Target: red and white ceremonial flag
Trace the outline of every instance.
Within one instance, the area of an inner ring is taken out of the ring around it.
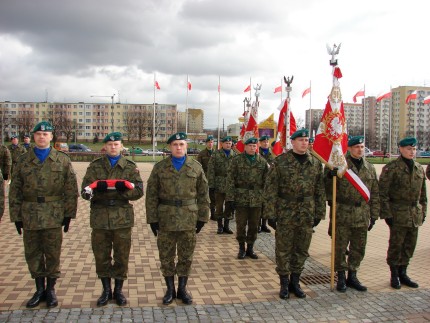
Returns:
[[[154,85],[156,89],[160,90],[161,89],[159,84],[158,81],[157,82],[156,80]]]
[[[244,90],[243,92],[249,92],[251,89],[251,85],[248,85]]]
[[[411,100],[415,100],[417,97],[417,90],[413,91],[410,95],[407,96],[406,100],[406,104],[408,104]]]
[[[311,88],[310,87],[305,90],[304,91],[302,95],[302,98],[304,98],[304,96],[305,96],[311,92]]]
[[[357,101],[357,97],[363,97],[365,94],[364,90],[359,90],[353,97],[353,102],[356,103]]]
[[[257,138],[259,137],[258,130],[258,102],[254,101],[251,107],[249,118],[247,124],[245,133],[243,139],[244,142],[250,138],[254,137]]]
[[[244,122],[243,122],[240,134],[238,138],[238,141],[235,147],[238,151],[243,152],[244,150],[244,142],[243,140],[245,135],[246,129],[248,123],[249,117],[249,111],[245,111],[242,116],[244,117]]]
[[[278,120],[278,124],[277,135],[272,151],[275,155],[280,155],[283,151],[283,147],[287,146],[285,142],[286,138],[285,116],[288,106],[288,102],[285,98],[285,100],[283,100],[280,106],[281,108]],[[290,135],[292,135],[297,129],[296,122],[294,117],[291,111],[290,112]]]
[[[192,85],[189,77],[187,77],[187,87],[189,91],[192,89]]]
[[[429,104],[430,102],[430,96],[426,96],[423,101],[424,104]]]
[[[376,102],[380,102],[382,100],[386,99],[391,98],[391,90],[388,92],[386,92],[382,94],[377,97]]]
[[[274,89],[274,93],[281,92],[282,92],[282,86],[279,86]]]

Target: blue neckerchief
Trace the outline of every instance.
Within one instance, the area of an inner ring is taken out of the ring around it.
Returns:
[[[269,148],[259,148],[262,150],[263,154],[263,155],[267,155],[269,152]]]
[[[181,169],[185,162],[186,158],[186,156],[180,157],[176,157],[172,156],[172,163],[176,170],[179,171]]]
[[[223,149],[223,150],[225,153],[227,157],[229,157],[231,150],[227,150]]]
[[[42,164],[45,161],[49,154],[51,149],[50,147],[42,149],[35,147],[34,150],[34,152],[36,156],[40,161]]]
[[[23,144],[26,149],[28,149],[30,146],[30,144],[27,144],[25,143]]]
[[[108,155],[107,156],[112,168],[116,165],[118,161],[121,157],[121,153],[120,155],[113,157],[112,157]]]

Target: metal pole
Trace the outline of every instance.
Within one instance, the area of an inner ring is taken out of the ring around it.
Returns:
[[[312,104],[311,98],[312,96],[311,81],[310,82],[310,88],[309,86],[310,90],[309,97],[310,101],[309,112],[310,120],[310,124],[309,131],[311,137],[312,135],[312,108],[311,104]]]
[[[220,83],[220,75],[219,78],[219,83],[218,87],[219,97],[218,117],[218,125],[217,142],[217,149],[221,148],[220,147],[220,112],[221,108],[220,103],[220,94],[221,90]],[[245,110],[245,100],[244,102],[244,112]]]
[[[155,80],[156,82],[155,72],[154,74],[153,92],[153,129],[152,133],[153,133],[152,139],[153,147],[153,161],[155,158],[155,139],[156,141],[155,132],[155,117],[156,113],[155,106]]]
[[[363,107],[363,134],[365,146],[366,146],[366,101],[365,90],[365,86],[364,84],[364,88]]]
[[[188,134],[188,75],[187,73],[186,90],[186,103],[185,114],[186,112],[185,121],[185,133]]]

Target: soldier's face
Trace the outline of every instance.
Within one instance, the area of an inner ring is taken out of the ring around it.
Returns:
[[[184,140],[174,140],[174,141],[170,143],[170,149],[173,157],[180,158],[186,155],[187,149],[187,142]]]
[[[399,147],[400,152],[402,156],[403,157],[407,159],[411,159],[415,158],[416,154],[416,147],[408,146],[404,146],[406,147]]]
[[[25,137],[24,139],[24,143],[28,144],[29,142],[30,144],[30,138]]]
[[[18,143],[18,138],[14,138],[11,140],[12,144],[17,145]]]
[[[299,137],[292,140],[291,141],[293,148],[293,152],[294,152],[298,154],[305,154],[308,148],[309,144],[309,138],[307,137]]]
[[[268,149],[269,147],[269,140],[263,140],[261,141],[260,142],[260,146],[265,149]]]
[[[360,143],[362,144],[353,145],[355,146],[348,147],[348,150],[353,158],[359,159],[363,157],[365,152],[365,148],[364,143]]]
[[[257,144],[248,144],[246,145],[245,146],[245,152],[249,155],[255,155],[257,150]]]
[[[211,140],[206,143],[206,147],[210,150],[212,149],[214,144],[213,140]]]
[[[123,149],[123,146],[121,141],[109,141],[105,143],[104,147],[106,151],[107,155],[112,156],[110,157],[115,157],[119,155]]]
[[[34,137],[35,145],[39,148],[44,149],[49,147],[51,142],[53,138],[53,134],[52,132],[38,131],[34,133]]]
[[[222,143],[222,148],[225,150],[231,150],[232,145],[232,141],[227,141]]]

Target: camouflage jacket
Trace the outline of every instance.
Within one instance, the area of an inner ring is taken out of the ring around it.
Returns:
[[[344,225],[352,227],[359,227],[368,226],[370,217],[377,221],[380,212],[379,193],[378,181],[376,171],[374,166],[363,158],[363,163],[359,171],[352,161],[349,154],[346,159],[349,168],[359,177],[370,192],[370,199],[367,204],[364,199],[353,185],[344,177],[336,179],[336,223],[340,225]],[[329,168],[325,166],[324,173],[324,180],[327,200],[332,201],[333,179],[328,177]]]
[[[120,158],[114,167],[112,167],[107,155],[93,160],[88,167],[82,182],[82,197],[87,198],[83,191],[85,187],[97,180],[118,179],[127,180],[135,185],[134,189],[121,192],[114,189],[106,192],[100,192],[94,191],[94,195],[91,200],[90,223],[91,228],[96,229],[104,229],[109,230],[132,227],[134,226],[134,214],[133,205],[127,202],[130,200],[137,200],[143,196],[143,182],[136,164],[122,156]],[[112,205],[106,205],[106,201],[112,201]]]
[[[269,169],[269,165],[263,157],[258,154],[257,153],[255,162],[251,163],[246,156],[245,152],[233,158],[230,164],[227,177],[226,188],[226,201],[234,201],[237,206],[254,207],[261,207],[263,202],[263,193],[264,185]]]
[[[185,163],[178,172],[172,164],[171,158],[167,158],[155,164],[148,180],[146,202],[146,211],[147,223],[154,223],[158,222],[161,230],[168,231],[183,231],[195,229],[197,221],[207,222],[209,218],[209,206],[210,202],[208,192],[208,184],[201,165],[190,157],[187,157]],[[178,205],[186,202],[187,205]]]
[[[228,168],[231,161],[237,154],[235,151],[231,150],[229,156],[226,155],[223,149],[219,149],[213,153],[208,165],[208,182],[210,188],[215,188],[217,192],[224,193],[226,192],[226,180],[228,172]]]
[[[394,225],[409,227],[414,227],[421,226],[426,215],[427,208],[426,181],[423,167],[419,163],[414,162],[413,170],[411,174],[407,165],[400,156],[383,167],[379,180],[379,186],[381,206],[380,217],[383,219],[392,217]]]
[[[289,151],[278,156],[275,160],[274,167],[270,169],[268,177],[265,184],[264,193],[265,202],[263,216],[270,219],[275,219],[281,224],[295,223],[293,224],[312,226],[314,218],[324,219],[326,208],[325,201],[326,201],[324,188],[322,164],[318,159],[307,152],[308,160],[301,165],[294,156],[292,150]]]
[[[274,165],[274,161],[276,157],[276,155],[275,155],[269,150],[267,154],[264,154],[262,149],[260,147],[259,149],[259,153],[267,162],[270,166],[272,166]]]
[[[22,221],[24,229],[31,230],[37,230],[55,228],[61,227],[64,217],[76,218],[77,209],[78,189],[76,175],[68,155],[51,148],[49,155],[43,163],[37,158],[33,150],[20,156],[14,168],[14,174],[10,186],[9,200],[10,218],[12,222]],[[44,199],[46,202],[39,202]]]
[[[15,146],[11,144],[8,146],[9,152],[10,150],[12,160],[12,164],[15,165],[20,155],[21,155],[27,152],[27,151],[23,146],[19,144],[16,146]]]
[[[214,151],[206,148],[199,153],[196,159],[202,166],[205,174],[207,177],[208,171],[208,164],[211,157]]]
[[[428,165],[427,166],[426,171],[426,175],[429,180],[430,180],[430,164]]]
[[[0,167],[2,174],[8,174],[10,179],[11,166],[12,164],[11,154],[8,148],[4,145],[0,145]]]

